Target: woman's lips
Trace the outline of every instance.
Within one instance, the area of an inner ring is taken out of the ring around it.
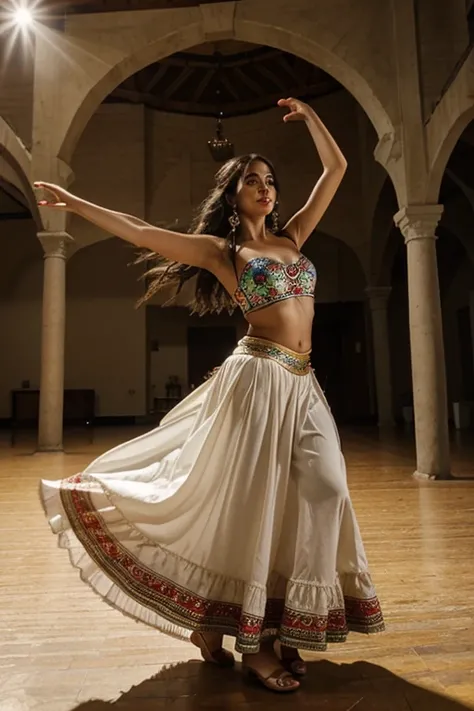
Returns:
[[[271,199],[269,198],[262,198],[258,200],[258,202],[266,205],[271,203]]]

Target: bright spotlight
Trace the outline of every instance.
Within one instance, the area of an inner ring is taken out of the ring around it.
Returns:
[[[22,28],[27,28],[33,24],[33,16],[30,10],[26,7],[18,7],[14,12],[14,20],[16,24]]]

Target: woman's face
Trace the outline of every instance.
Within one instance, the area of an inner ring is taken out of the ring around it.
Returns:
[[[255,160],[250,163],[238,183],[235,198],[238,212],[250,217],[255,217],[266,216],[271,213],[275,206],[277,195],[274,178],[270,168],[267,164],[259,160]]]

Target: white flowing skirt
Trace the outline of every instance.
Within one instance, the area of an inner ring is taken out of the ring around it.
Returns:
[[[256,653],[263,637],[276,634],[283,644],[307,650],[325,650],[328,642],[344,642],[349,630],[368,633],[382,631],[384,627],[347,486],[345,466],[336,427],[326,401],[312,370],[291,367],[303,357],[266,341],[246,337],[216,372],[169,413],[156,429],[106,452],[78,474],[63,481],[41,481],[41,497],[51,527],[83,578],[105,601],[123,613],[174,636],[187,640],[192,630],[215,631],[236,637],[236,651]]]

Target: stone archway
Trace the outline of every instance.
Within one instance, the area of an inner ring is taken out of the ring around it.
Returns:
[[[23,197],[25,202],[25,206],[30,210],[32,217],[39,229],[41,229],[41,220],[32,188],[29,180],[31,169],[31,156],[21,141],[6,121],[0,115],[0,179],[13,186]]]
[[[109,298],[130,298],[138,301],[143,292],[141,277],[143,273],[143,267],[135,265],[136,252],[130,245],[115,237],[108,237],[80,247],[69,255],[67,266],[67,292],[68,298],[86,298],[90,297]]]
[[[427,203],[436,203],[439,195],[444,174],[450,157],[458,141],[461,137],[464,131],[474,118],[474,103],[469,107],[450,124],[443,141],[439,146],[433,163],[431,169],[428,186]]]
[[[362,18],[354,3],[347,3],[347,11],[338,19],[335,33],[333,0],[321,0],[316,14],[313,0],[298,0],[297,6],[289,7],[286,0],[274,0],[269,14],[267,0],[244,0],[176,9],[115,13],[113,25],[107,14],[70,16],[62,32],[43,26],[36,39],[34,124],[32,178],[70,184],[72,176],[69,165],[79,138],[92,115],[106,96],[126,78],[161,58],[206,42],[224,39],[233,39],[270,46],[296,55],[318,66],[332,76],[354,96],[373,124],[380,144],[391,146],[395,141],[395,127],[399,124],[398,108],[393,89],[397,80],[393,63],[367,62],[367,52],[359,51],[366,37],[385,22],[384,9],[377,2]],[[65,250],[69,240],[62,213],[43,214],[47,234],[42,241],[51,243],[50,255],[58,264],[54,303],[65,303]],[[50,382],[50,400],[56,403],[56,414],[44,411],[43,428],[40,421],[40,449],[61,448],[60,425],[62,374],[58,368],[56,373],[45,370],[44,382]],[[55,347],[62,361],[64,318],[57,319]],[[379,59],[382,39],[372,51]]]
[[[281,8],[280,25],[271,24],[278,13],[269,18],[267,10],[257,2],[252,4],[243,2],[166,11],[144,11],[140,13],[123,13],[123,23],[110,29],[101,16],[82,17],[69,21],[64,37],[48,29],[42,37],[38,37],[37,62],[54,63],[55,79],[41,89],[52,94],[50,100],[43,103],[49,105],[55,128],[54,135],[46,136],[38,142],[38,163],[41,168],[42,151],[50,167],[52,156],[68,164],[81,133],[102,100],[122,81],[149,64],[169,55],[213,39],[233,39],[270,46],[296,55],[318,66],[335,78],[352,94],[367,114],[377,133],[379,141],[393,142],[396,118],[385,80],[356,53],[357,37],[348,38],[343,32],[335,52],[333,30],[316,22],[309,13],[305,21],[304,13]],[[78,71],[86,65],[88,72]]]
[[[20,383],[26,372],[33,383],[37,382],[39,338],[39,325],[41,321],[41,307],[40,302],[42,262],[42,250],[36,235],[41,226],[41,222],[32,188],[29,181],[31,156],[14,131],[4,118],[0,117],[0,190],[5,190],[8,199],[13,198],[18,214],[23,219],[9,219],[4,210],[2,215],[5,219],[1,223],[1,233],[2,259],[0,263],[0,327],[8,336],[8,346],[2,354],[2,379],[0,396],[3,402],[9,402],[9,392],[14,383]],[[1,417],[10,417],[10,411],[2,411]],[[18,359],[18,353],[22,353],[22,358]]]
[[[474,119],[474,100],[472,96],[474,71],[474,48],[471,51],[457,74],[454,80],[437,106],[426,127],[427,144],[430,163],[429,179],[427,183],[426,203],[433,204],[437,202],[445,169],[456,144],[469,123]]]
[[[444,189],[448,192],[449,197],[446,203],[441,225],[454,235],[462,245],[467,259],[474,266],[474,239],[472,233],[472,228],[474,220],[474,205],[468,187],[459,182],[456,176],[451,174],[447,171],[445,174],[441,191],[442,197]]]

